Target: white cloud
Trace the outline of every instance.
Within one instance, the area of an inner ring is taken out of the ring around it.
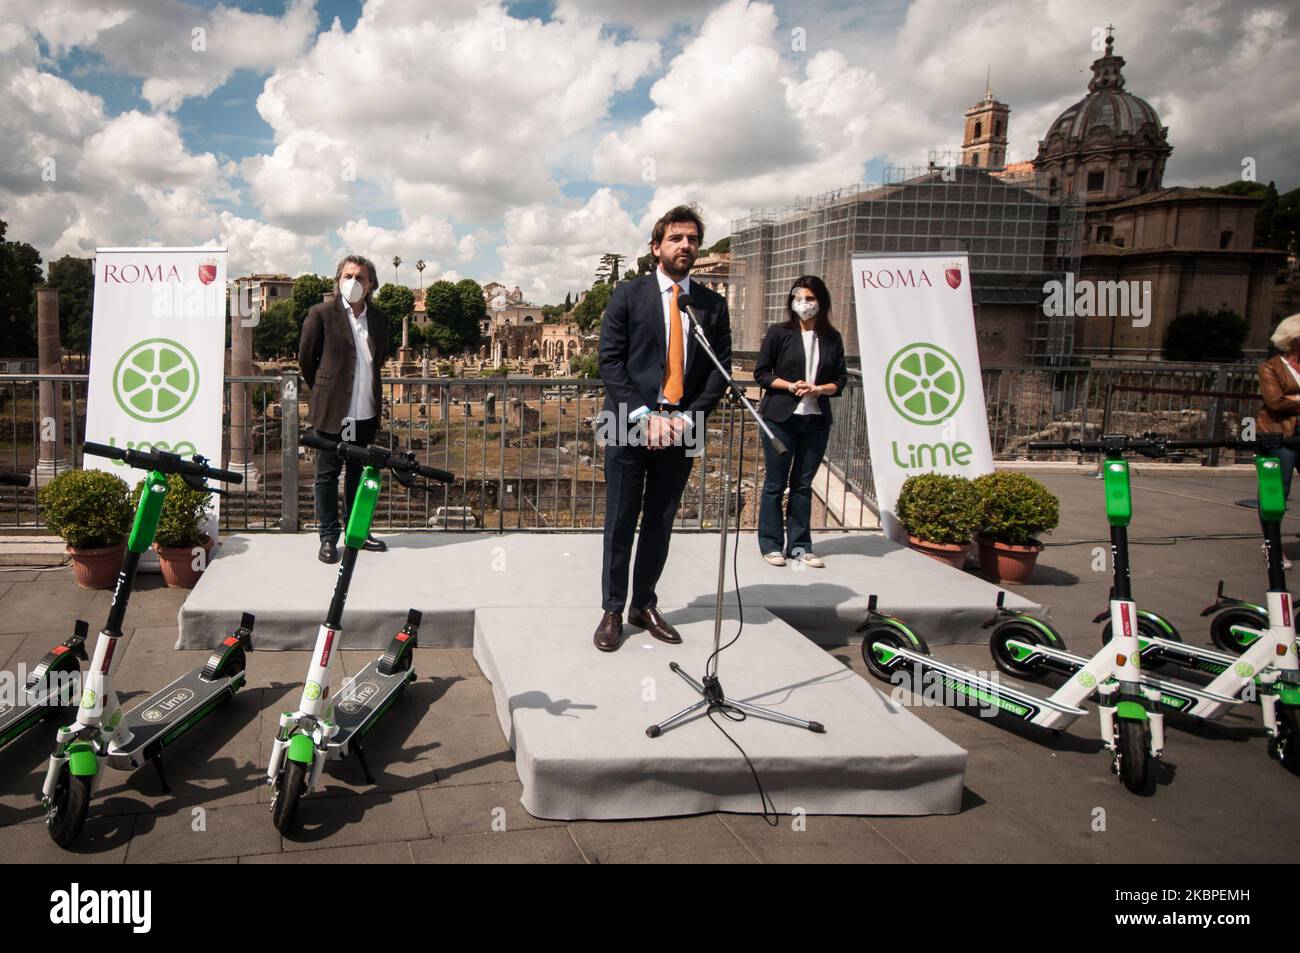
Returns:
[[[542,303],[554,303],[562,300],[566,292],[576,292],[591,286],[600,257],[609,251],[627,256],[626,267],[635,267],[635,257],[645,254],[647,235],[633,221],[611,188],[600,188],[583,205],[565,208],[543,203],[512,209],[505,215],[505,239],[499,251],[502,266],[500,281],[519,285],[529,299]]]

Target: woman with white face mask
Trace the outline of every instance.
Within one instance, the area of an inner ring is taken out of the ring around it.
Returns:
[[[792,285],[787,300],[787,321],[770,326],[761,346],[754,372],[755,381],[765,390],[758,411],[789,452],[781,455],[764,434],[763,440],[767,468],[760,501],[758,537],[763,558],[771,565],[784,566],[790,559],[810,567],[823,568],[824,562],[812,552],[811,525],[812,481],[824,457],[832,421],[830,399],[841,394],[848,380],[842,337],[831,324],[831,299],[825,283],[817,276],[802,276]],[[788,487],[788,505],[783,508],[783,498]]]

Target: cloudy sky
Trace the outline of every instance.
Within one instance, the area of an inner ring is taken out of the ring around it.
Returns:
[[[1113,23],[1130,90],[1154,104],[1174,144],[1165,184],[1219,184],[1239,178],[1245,157],[1283,190],[1300,186],[1300,160],[1293,146],[1300,123],[1300,7],[1295,2],[1002,0],[836,0],[689,2],[685,0],[229,0],[0,0],[0,217],[9,223],[8,237],[37,245],[47,260],[108,245],[225,244],[232,275],[255,270],[327,272],[345,249],[377,258],[383,280],[393,280],[392,257],[400,254],[402,283],[416,285],[415,259],[428,261],[423,281],[466,276],[517,284],[537,303],[553,303],[589,285],[599,255],[608,250],[635,256],[656,214],[681,200],[696,200],[705,211],[710,243],[748,210],[879,177],[884,166],[924,163],[929,150],[959,146],[965,107],[981,99],[988,69],[996,97],[1011,105],[1011,159],[1029,158],[1053,117],[1084,94],[1100,29]]]

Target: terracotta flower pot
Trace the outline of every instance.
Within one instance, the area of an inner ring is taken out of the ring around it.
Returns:
[[[65,548],[71,559],[77,584],[84,589],[113,589],[122,564],[126,546],[125,541],[115,546],[96,548],[76,548],[69,546]]]
[[[192,589],[197,583],[202,574],[202,570],[193,569],[195,555],[193,546],[165,547],[155,544],[154,548],[158,554],[161,572],[167,587]],[[204,551],[204,566],[214,545],[213,540],[205,536],[201,545]]]
[[[1043,548],[1041,544],[1016,545],[1004,543],[977,536],[976,540],[978,547],[981,571],[996,582],[1021,583],[1027,581],[1032,574],[1037,559]]]
[[[947,544],[928,541],[909,535],[908,540],[908,547],[938,561],[945,563],[957,569],[962,569],[971,550],[971,544]]]

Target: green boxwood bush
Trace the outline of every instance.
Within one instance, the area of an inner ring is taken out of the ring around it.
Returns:
[[[203,529],[208,517],[209,495],[192,488],[177,474],[169,474],[168,479],[168,489],[160,515],[158,528],[155,537],[155,543],[162,547],[193,547],[203,545]],[[137,505],[145,481],[141,481],[131,492],[132,507]]]
[[[117,546],[125,541],[131,528],[133,512],[128,485],[116,475],[100,470],[68,470],[58,475],[39,491],[38,500],[44,512],[47,525],[71,547],[77,549],[90,549]]]
[[[980,498],[971,481],[961,476],[929,473],[909,477],[901,487],[895,509],[898,519],[912,536],[928,542],[961,545],[968,544],[974,531],[980,527]]]
[[[1038,481],[1024,473],[1008,472],[995,472],[980,476],[973,481],[981,503],[979,532],[987,539],[1013,545],[1031,545],[1037,543],[1040,535],[1057,527],[1059,523],[1059,500]]]

